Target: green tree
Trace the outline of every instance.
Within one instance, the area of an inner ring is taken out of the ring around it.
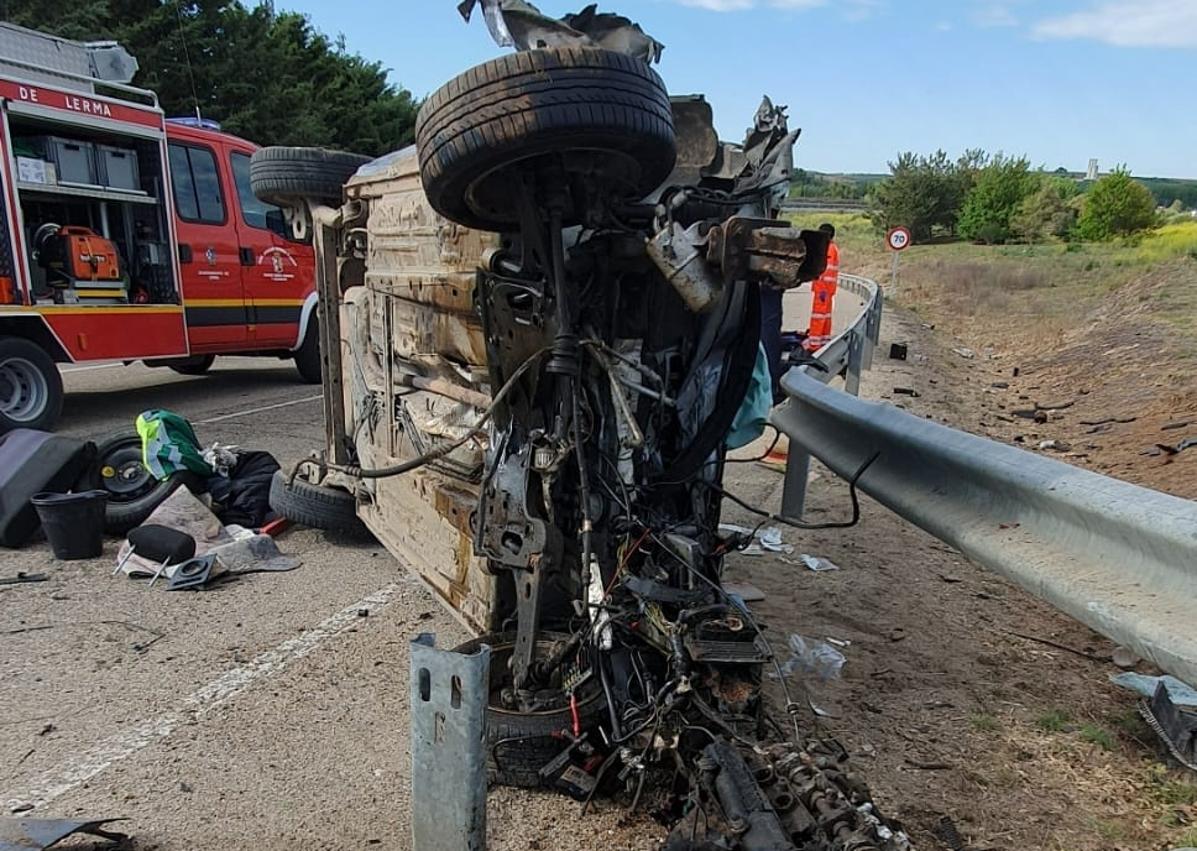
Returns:
[[[1039,174],[1031,172],[1029,161],[1024,157],[1015,159],[999,153],[977,173],[975,184],[967,195],[959,220],[959,232],[966,238],[991,244],[1007,242],[1012,234],[1011,223],[1029,196],[1036,191],[1041,179]]]
[[[1122,166],[1098,180],[1086,197],[1077,227],[1077,234],[1084,240],[1100,241],[1150,228],[1156,223],[1156,203],[1151,191],[1130,176],[1130,172]]]
[[[954,163],[943,150],[929,156],[921,156],[911,152],[901,153],[896,161],[889,163],[891,176],[877,185],[873,192],[874,209],[870,215],[875,224],[881,228],[903,225],[910,229],[915,240],[928,240],[937,229],[950,234],[955,232],[958,216],[965,196],[971,183],[973,165],[986,159],[982,151],[971,151]]]
[[[1011,231],[1026,242],[1038,242],[1053,238],[1062,239],[1068,237],[1075,227],[1078,213],[1077,206],[1073,201],[1079,193],[1076,182],[1067,178],[1056,176],[1043,181],[1039,189],[1024,199],[1019,210],[1011,220]]]
[[[155,91],[167,115],[194,115],[197,107],[204,117],[215,119],[228,131],[262,144],[323,145],[377,155],[411,142],[418,105],[409,92],[388,82],[385,68],[348,51],[342,40],[333,41],[313,28],[304,15],[288,12],[272,13],[265,3],[250,7],[233,0],[99,0],[48,5],[40,0],[0,0],[6,20],[76,39],[114,38],[138,58],[141,68],[135,83]]]

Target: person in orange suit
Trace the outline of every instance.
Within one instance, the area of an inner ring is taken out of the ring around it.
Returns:
[[[813,300],[808,335],[803,345],[810,352],[815,352],[830,341],[832,336],[832,319],[834,299],[838,284],[840,262],[839,249],[835,242],[835,227],[829,223],[823,223],[819,229],[829,235],[831,239],[828,246],[827,265],[823,273],[812,285]]]

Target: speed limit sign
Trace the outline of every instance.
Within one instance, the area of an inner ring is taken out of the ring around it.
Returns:
[[[896,252],[904,251],[911,244],[912,238],[911,233],[907,227],[896,227],[889,230],[887,234],[887,243],[889,248]]]

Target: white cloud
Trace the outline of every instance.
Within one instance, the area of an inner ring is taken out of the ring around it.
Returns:
[[[1197,48],[1197,2],[1193,0],[1111,0],[1087,10],[1044,20],[1034,26],[1032,34],[1041,39],[1091,39],[1118,46],[1149,47]]]

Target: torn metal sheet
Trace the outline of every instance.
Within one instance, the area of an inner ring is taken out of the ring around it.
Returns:
[[[104,826],[125,819],[108,819],[89,821],[78,821],[58,819],[2,819],[0,823],[0,851],[28,851],[48,848],[70,836],[78,834],[90,835],[113,842],[122,842],[128,838],[126,834],[105,830]]]
[[[555,19],[541,13],[537,7],[523,0],[463,0],[457,8],[468,23],[477,4],[482,4],[484,19],[493,38],[500,46],[528,50],[551,47],[585,46],[601,48],[625,54],[651,64],[660,60],[664,46],[643,31],[640,26],[626,17],[597,11],[597,4],[591,4],[578,13]]]

